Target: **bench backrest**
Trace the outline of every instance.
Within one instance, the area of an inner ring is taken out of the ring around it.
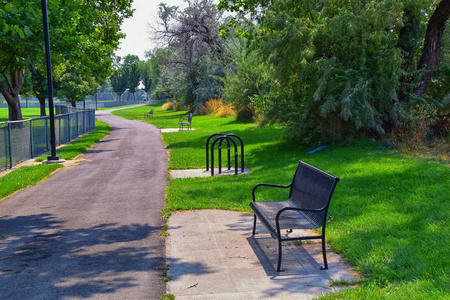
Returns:
[[[151,109],[149,113],[150,114],[152,115],[154,111],[154,109]]]
[[[193,117],[193,113],[192,112],[189,114],[188,121],[190,123]]]
[[[319,209],[324,208],[324,211],[320,213],[304,212],[305,215],[318,227],[322,226],[325,221],[329,204],[334,190],[339,178],[333,176],[304,162],[300,161],[295,173],[291,187],[289,198],[290,204],[298,208],[309,209]]]

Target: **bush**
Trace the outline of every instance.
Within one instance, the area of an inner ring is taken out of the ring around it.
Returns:
[[[177,111],[180,110],[184,110],[185,108],[183,104],[179,102],[173,100],[165,102],[162,106],[162,110],[166,111],[169,110]]]
[[[241,106],[237,113],[237,120],[240,121],[248,122],[254,121],[257,114],[255,113],[255,109],[250,105],[243,105],[245,106]]]
[[[229,103],[224,103],[222,99],[211,99],[208,101],[198,109],[197,113],[200,114],[209,115],[219,117],[229,117],[236,116],[236,113],[234,109],[233,110],[233,105]]]
[[[232,117],[236,116],[236,113],[234,109],[233,110],[233,105],[229,103],[225,104],[222,104],[224,105],[220,106],[215,116],[220,117]]]
[[[450,138],[447,131],[447,135],[442,135],[440,131],[438,135],[435,130],[436,124],[440,119],[435,120],[435,119],[429,117],[427,111],[419,109],[416,109],[411,112],[412,118],[403,124],[404,125],[395,127],[391,135],[389,136],[388,141],[398,148],[406,152],[435,157],[446,160],[448,160],[450,155],[448,143]]]

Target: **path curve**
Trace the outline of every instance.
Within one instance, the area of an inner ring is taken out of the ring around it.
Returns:
[[[159,130],[153,126],[139,121],[126,120],[104,111],[97,113],[97,118],[111,125],[111,134],[80,157],[82,161],[79,165],[58,171],[49,179],[36,186],[28,188],[0,202],[0,291],[2,299],[77,299],[81,298],[110,299],[158,299],[165,291],[165,284],[161,280],[164,258],[164,240],[158,235],[161,226],[160,209],[164,206],[165,190],[167,183],[167,151],[161,139]]]

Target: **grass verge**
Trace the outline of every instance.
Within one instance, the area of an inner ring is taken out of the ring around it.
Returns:
[[[48,177],[56,170],[63,166],[59,164],[40,164],[38,165],[21,167],[11,172],[0,178],[0,201],[6,197],[16,192],[29,186],[34,185]],[[96,120],[96,129],[93,131],[84,135],[75,141],[58,149],[57,154],[62,158],[67,160],[72,159],[84,152],[97,142],[104,138],[110,131],[108,124]],[[43,155],[35,160],[42,161],[46,159],[48,155]]]
[[[58,164],[42,164],[44,165],[27,166],[21,167],[14,171],[0,178],[0,201],[6,197],[11,195],[18,191],[27,187],[35,185],[46,178],[48,178],[53,172],[62,167],[62,165]]]
[[[35,118],[40,117],[40,109],[39,107],[37,108],[21,108],[23,120],[24,119]],[[0,109],[0,122],[3,122],[8,121],[9,117],[8,107],[3,107],[1,108]],[[48,116],[49,113],[48,108],[46,110]]]
[[[413,157],[378,142],[358,141],[348,145],[332,146],[312,154],[307,153],[310,149],[283,140],[283,130],[277,127],[258,128],[253,124],[241,124],[229,118],[218,118],[207,116],[193,116],[194,131],[167,133],[161,134],[170,153],[169,169],[205,168],[205,141],[208,136],[216,132],[239,134],[245,143],[245,163],[252,173],[247,175],[180,179],[170,179],[167,191],[165,214],[178,210],[207,209],[223,209],[241,211],[250,211],[248,204],[251,200],[251,190],[254,185],[261,182],[288,184],[291,180],[299,159],[303,160],[341,178],[330,206],[327,237],[333,248],[344,256],[348,263],[364,276],[358,287],[322,297],[328,299],[447,299],[450,295],[449,267],[450,263],[450,231],[449,222],[450,202],[448,196],[450,185],[449,162],[444,160],[437,161]],[[178,127],[178,119],[186,116],[187,112],[162,111],[159,104],[153,104],[155,118],[148,120],[143,119],[144,112],[150,110],[148,106],[114,112],[114,114],[151,123],[160,128]],[[284,191],[274,191],[270,194],[261,194],[261,198],[272,199],[285,199]]]
[[[70,160],[74,158],[83,153],[97,142],[103,139],[110,131],[109,124],[96,120],[96,128],[95,130],[85,134],[81,137],[70,143],[58,149],[57,150],[57,154],[61,159]],[[47,159],[48,154],[45,154],[35,159],[39,162]]]

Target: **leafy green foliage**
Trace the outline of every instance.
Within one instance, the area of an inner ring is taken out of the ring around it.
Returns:
[[[378,136],[391,132],[393,128],[410,120],[412,111],[418,104],[430,111],[436,110],[436,103],[428,98],[415,97],[413,92],[419,83],[422,74],[417,69],[428,19],[437,5],[436,1],[427,0],[415,1],[346,1],[342,0],[308,1],[222,0],[218,7],[238,13],[231,23],[247,31],[250,40],[250,49],[259,53],[262,62],[271,64],[269,70],[272,83],[267,97],[255,97],[271,104],[266,117],[280,122],[291,131],[294,138],[305,142],[318,141],[334,141],[355,136],[373,135]],[[233,81],[226,81],[225,90],[232,89]]]
[[[124,19],[132,15],[131,0],[114,1],[110,0],[89,1],[75,0],[65,0],[61,1],[48,1],[48,13],[52,58],[52,64],[57,69],[70,70],[70,78],[79,77],[78,84],[82,82],[89,84],[92,89],[106,79],[109,74],[113,50],[118,46],[118,41],[123,35],[120,31],[120,26]],[[13,1],[1,1],[0,12],[0,64],[2,72],[0,79],[0,90],[10,106],[12,113],[12,119],[21,119],[20,104],[18,96],[25,79],[25,70],[29,67],[43,74],[45,69],[44,50],[44,43],[41,5],[40,1],[11,0]],[[40,93],[44,92],[42,87],[45,83],[46,78],[42,76],[36,76],[33,83],[34,89]],[[73,88],[69,83],[60,87],[69,89]],[[95,84],[91,79],[95,77]],[[69,91],[65,91],[66,96]]]
[[[127,87],[127,83],[126,76],[122,71],[123,70],[115,70],[110,78],[110,82],[114,92],[118,94],[120,98],[122,94],[126,91]]]
[[[191,108],[198,107],[211,98],[216,98],[221,94],[222,84],[222,79],[225,75],[223,67],[222,42],[219,36],[219,23],[221,15],[212,0],[195,0],[187,2],[188,6],[182,10],[176,7],[168,6],[162,3],[159,7],[159,26],[154,28],[154,37],[168,46],[161,73],[161,81],[158,89],[168,95],[182,101]]]
[[[234,64],[228,68],[227,76],[224,81],[223,99],[233,103],[238,114],[237,118],[242,121],[251,120],[255,117],[255,114],[264,114],[268,112],[267,98],[269,95],[269,91],[275,89],[276,83],[270,80],[270,66],[261,61],[257,50],[250,51],[245,45],[246,41],[243,39],[233,39],[227,43],[227,49],[231,54],[233,58]]]
[[[124,57],[121,67],[124,78],[126,80],[128,89],[130,93],[134,94],[135,93],[140,82],[141,76],[139,67],[140,61],[138,56],[134,55],[128,55]]]
[[[77,73],[75,69],[69,69],[64,72],[59,79],[60,82],[58,96],[66,99],[74,107],[76,106],[76,102],[80,102],[84,101],[86,95],[92,94],[97,86],[97,84],[94,77],[88,76],[85,77]]]

